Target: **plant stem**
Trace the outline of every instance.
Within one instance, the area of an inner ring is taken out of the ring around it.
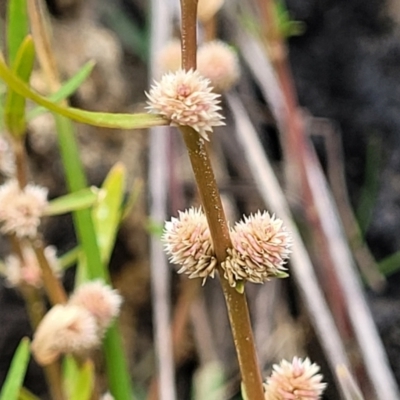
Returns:
[[[232,247],[229,231],[217,185],[205,143],[194,129],[184,126],[180,127],[188,151],[198,188],[209,226],[216,256],[220,263],[225,260],[227,249]],[[228,282],[220,273],[222,287],[226,302],[240,369],[246,398],[250,400],[264,400],[262,381],[257,359],[246,299],[245,295],[237,292],[235,288],[230,287]],[[196,69],[196,42],[197,0],[181,0],[182,18],[182,66],[185,70]]]

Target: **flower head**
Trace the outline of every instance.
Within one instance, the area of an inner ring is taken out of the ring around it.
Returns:
[[[221,265],[224,270],[224,275],[230,282],[231,286],[235,286],[237,280],[246,280],[255,283],[262,283],[268,280],[272,277],[287,277],[286,270],[284,266],[289,256],[292,241],[281,220],[266,212],[261,213],[259,210],[256,214],[252,215],[237,223],[231,231],[231,237],[233,245],[233,249],[228,249],[228,257]]]
[[[148,98],[148,110],[152,113],[159,114],[171,121],[171,124],[175,126],[189,126],[196,130],[204,139],[208,140],[207,132],[212,132],[213,127],[224,125],[222,115],[217,112],[222,109],[219,105],[219,95],[212,92],[212,88],[209,80],[204,78],[196,71],[191,70],[189,71],[179,70],[174,73],[165,74],[162,78],[151,87],[150,92],[146,94]]]
[[[199,0],[198,5],[198,18],[202,23],[209,21],[219,10],[222,6],[224,2],[224,0]]]
[[[63,353],[69,353],[82,354],[98,346],[100,342],[96,320],[89,311],[82,307],[74,305],[56,305],[47,313],[39,325],[35,333],[32,343],[32,351],[37,362],[42,365],[47,365],[53,362]]]
[[[21,262],[20,258],[15,255],[10,255],[5,260],[5,274],[7,283],[11,286],[18,286],[23,283],[39,288],[42,286],[42,271],[39,265],[35,254],[32,248],[23,246],[22,248],[23,262]],[[60,270],[56,254],[56,250],[54,246],[47,246],[44,251],[50,266],[55,274],[59,275]]]
[[[218,40],[206,43],[200,47],[198,53],[197,68],[200,74],[211,81],[211,84],[216,92],[220,93],[225,91],[232,87],[237,81],[239,79],[240,73],[238,58],[233,49],[225,43]]]
[[[16,180],[11,180],[0,186],[0,221],[2,224],[1,231],[6,234],[14,234],[19,237],[33,237],[37,234],[37,229],[40,223],[40,218],[47,205],[47,189],[35,185],[29,184],[21,190]]]
[[[319,400],[326,387],[326,383],[321,382],[323,378],[322,374],[318,374],[320,367],[314,363],[312,364],[308,358],[304,360],[294,356],[292,363],[284,360],[278,365],[274,364],[272,374],[267,380],[265,387],[265,400]]]
[[[191,208],[183,212],[179,212],[179,218],[172,218],[170,222],[166,222],[163,237],[166,252],[170,255],[170,261],[181,266],[178,273],[185,273],[189,275],[189,278],[203,278],[204,282],[208,276],[214,277],[217,261],[215,257],[211,238],[206,218],[201,209]]]
[[[109,326],[113,318],[115,318],[118,314],[123,300],[117,291],[99,281],[93,281],[84,284],[77,288],[69,300],[69,304],[83,307],[91,313],[95,319],[100,330],[103,331]]]
[[[162,48],[157,57],[158,64],[160,68],[163,72],[175,72],[181,68],[181,43],[179,39],[174,39],[170,41]]]

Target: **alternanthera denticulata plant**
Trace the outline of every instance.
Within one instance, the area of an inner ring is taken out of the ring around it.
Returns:
[[[263,283],[273,278],[281,278],[287,275],[285,264],[289,257],[291,240],[280,219],[265,211],[250,215],[229,229],[225,216],[208,153],[207,142],[212,139],[213,128],[224,124],[219,92],[227,89],[238,77],[238,62],[226,46],[218,42],[199,50],[199,55],[217,50],[225,51],[231,69],[224,68],[214,76],[202,76],[197,67],[196,12],[197,0],[182,0],[182,39],[181,68],[163,76],[147,93],[149,113],[135,114],[96,113],[72,108],[63,100],[76,89],[90,71],[90,66],[65,85],[60,83],[41,9],[42,1],[10,0],[8,4],[8,58],[0,57],[0,76],[7,86],[7,94],[4,105],[4,118],[13,168],[3,168],[7,179],[0,190],[0,202],[6,199],[0,214],[1,230],[10,240],[13,250],[4,269],[9,284],[17,285],[25,299],[35,333],[30,348],[22,341],[15,358],[16,369],[11,367],[4,389],[0,393],[0,400],[9,400],[9,386],[20,388],[30,349],[38,363],[44,366],[52,399],[65,399],[65,381],[77,386],[81,381],[88,382],[88,400],[93,394],[95,376],[91,354],[103,345],[110,393],[103,397],[126,400],[134,398],[117,326],[113,324],[122,300],[110,287],[106,264],[109,258],[117,227],[122,215],[123,193],[123,169],[119,166],[112,170],[100,190],[88,188],[81,164],[70,119],[97,126],[125,129],[146,128],[162,125],[174,125],[180,129],[188,150],[202,203],[202,209],[189,209],[167,223],[164,235],[165,247],[172,260],[181,266],[180,270],[193,278],[205,279],[219,275],[226,302],[241,372],[244,397],[249,400],[264,400],[266,396],[258,364],[245,294],[245,282]],[[24,143],[29,115],[24,108],[26,97],[54,113],[62,160],[70,195],[48,202],[46,189],[28,181],[27,160]],[[40,234],[41,217],[72,211],[80,247],[79,281],[72,295],[68,296],[61,285],[58,272]],[[51,96],[46,98],[29,88],[29,79],[36,55],[47,79]],[[311,366],[308,372],[309,362],[295,362],[292,375],[284,368],[286,376],[293,382],[299,377],[303,385],[308,377],[315,383],[318,379],[312,378],[317,370]],[[96,208],[103,206],[111,207],[110,197],[121,199],[111,212],[119,216],[105,223],[96,219]],[[46,312],[42,287],[53,306]],[[271,387],[281,379],[272,377],[265,387]],[[274,392],[277,399],[286,390],[283,386]],[[60,361],[67,365],[64,374],[60,376]],[[214,91],[210,79],[221,84]],[[30,29],[25,12],[26,8],[29,12]],[[229,76],[223,76],[224,70],[229,71]],[[13,197],[12,205],[7,199]]]

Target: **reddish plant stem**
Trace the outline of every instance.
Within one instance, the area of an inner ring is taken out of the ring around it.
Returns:
[[[217,185],[206,146],[203,139],[191,127],[180,127],[189,155],[205,214],[208,222],[216,256],[220,263],[225,260],[227,249],[232,247],[227,223]],[[224,279],[220,269],[221,283],[226,302],[231,326],[245,393],[248,400],[264,400],[262,381],[257,359],[247,304],[245,295],[237,292],[235,288],[230,287],[228,281]],[[186,70],[196,69],[196,62],[197,42],[196,35],[197,13],[197,0],[181,0],[182,18],[182,67]]]

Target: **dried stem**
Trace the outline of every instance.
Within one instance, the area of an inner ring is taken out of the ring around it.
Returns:
[[[15,157],[16,171],[16,175],[18,183],[20,188],[24,188],[27,183],[27,177],[26,158],[24,145],[23,140],[23,135],[19,138],[13,138],[13,148]]]

